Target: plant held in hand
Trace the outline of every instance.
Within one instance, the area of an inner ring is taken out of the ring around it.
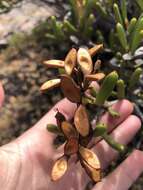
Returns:
[[[86,172],[93,181],[97,182],[101,180],[101,168],[100,161],[95,153],[90,150],[94,144],[95,138],[100,136],[105,139],[108,144],[118,151],[123,152],[125,151],[125,147],[119,144],[112,139],[109,135],[107,131],[108,126],[103,123],[99,122],[99,118],[106,109],[112,117],[119,117],[119,115],[116,111],[111,109],[112,100],[108,100],[112,94],[114,89],[118,82],[118,75],[116,71],[112,71],[112,72],[106,75],[100,71],[100,65],[102,61],[98,60],[94,63],[91,58],[98,53],[104,46],[100,44],[90,49],[82,47],[77,50],[74,48],[71,49],[67,55],[64,61],[59,60],[55,60],[45,61],[44,64],[49,68],[62,68],[64,74],[60,74],[58,78],[49,80],[41,86],[41,91],[46,92],[44,91],[50,90],[55,87],[60,87],[65,97],[77,105],[73,120],[67,121],[64,115],[57,110],[55,117],[57,121],[57,126],[52,124],[48,124],[47,127],[48,131],[53,133],[57,135],[57,136],[54,142],[57,146],[64,144],[64,152],[62,156],[55,163],[52,170],[51,175],[52,180],[55,181],[59,179],[64,175],[68,168],[68,163],[70,158],[75,154],[77,155],[77,161],[79,161]],[[92,126],[88,113],[90,107],[96,107],[97,109],[96,127]],[[124,94],[123,89],[121,84],[118,84],[117,93],[120,95]],[[96,88],[99,83],[100,89]]]

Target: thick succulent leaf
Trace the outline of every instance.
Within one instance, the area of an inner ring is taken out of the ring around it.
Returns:
[[[96,104],[100,106],[104,104],[107,99],[108,99],[111,94],[113,90],[116,85],[118,79],[118,75],[116,71],[112,71],[114,72],[109,73],[105,78],[98,93],[97,92],[96,100]]]
[[[95,182],[97,183],[97,182],[101,181],[101,169],[97,169],[93,168],[89,165],[87,164],[88,163],[83,160],[79,161],[81,162],[81,164],[90,178]]]
[[[87,50],[84,48],[80,48],[78,51],[77,56],[77,60],[80,67],[82,71],[85,75],[88,74],[90,74],[91,73],[93,69],[93,65],[91,57],[88,51],[89,50]]]
[[[65,173],[67,170],[68,166],[68,162],[66,157],[62,157],[56,161],[52,169],[51,175],[51,179],[54,181],[56,181],[60,179]]]
[[[97,45],[96,45],[88,50],[90,55],[93,57],[95,55],[101,50],[103,49],[103,44],[99,44]]]
[[[101,168],[99,159],[98,158],[95,153],[88,149],[82,146],[79,147],[79,152],[81,157],[87,164],[93,168],[98,169],[100,169]]]
[[[47,130],[52,133],[57,134],[61,134],[61,131],[59,127],[53,124],[48,124],[47,126]]]
[[[102,80],[105,76],[105,74],[103,73],[95,73],[97,74],[86,75],[86,78],[85,76],[86,80],[91,81],[98,81]]]
[[[80,102],[81,98],[81,94],[80,87],[74,82],[72,78],[66,75],[61,75],[61,88],[64,95],[66,97],[72,102],[76,103]]]
[[[61,125],[61,129],[63,132],[66,138],[70,139],[70,138],[74,137],[78,137],[78,134],[76,130],[69,122],[65,121],[63,121]]]
[[[84,137],[88,135],[89,134],[90,126],[88,117],[87,112],[85,106],[81,105],[80,105],[76,111],[75,114],[74,119],[74,123],[77,130],[80,134],[80,135]]]
[[[49,68],[64,68],[64,61],[58,60],[47,60],[49,61],[44,61],[44,65],[45,65]]]
[[[76,138],[70,138],[65,145],[64,150],[65,155],[70,155],[74,154],[78,152],[78,146],[79,148],[78,139]]]
[[[42,91],[46,91],[54,88],[54,87],[58,87],[60,85],[61,81],[61,79],[52,79],[48,81],[47,81],[41,86],[40,90]]]
[[[65,70],[68,75],[72,75],[70,74],[72,73],[74,68],[76,64],[77,58],[77,52],[75,48],[72,48],[69,52],[67,56],[66,55],[65,64]]]

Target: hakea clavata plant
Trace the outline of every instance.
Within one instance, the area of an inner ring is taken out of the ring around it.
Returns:
[[[82,47],[77,50],[74,48],[71,49],[67,55],[64,61],[58,60],[53,60],[45,61],[44,64],[49,68],[60,68],[64,69],[64,74],[60,74],[58,78],[49,80],[41,86],[41,91],[45,92],[55,87],[60,87],[65,97],[72,102],[77,104],[77,108],[75,112],[74,117],[72,121],[67,121],[64,115],[58,110],[55,116],[57,121],[57,125],[49,124],[47,126],[48,131],[57,134],[56,141],[59,137],[61,140],[59,144],[64,144],[64,151],[63,156],[58,159],[55,163],[52,169],[51,176],[53,181],[59,180],[65,173],[68,167],[68,162],[72,155],[77,154],[77,161],[79,161],[86,172],[93,181],[97,182],[101,180],[101,168],[100,161],[95,153],[91,149],[91,143],[95,138],[100,136],[105,139],[106,142],[115,149],[121,152],[125,152],[125,147],[115,142],[107,132],[107,128],[106,124],[100,122],[99,119],[100,113],[96,121],[96,127],[92,126],[88,116],[87,103],[101,108],[108,109],[109,113],[114,117],[119,117],[119,114],[115,111],[111,109],[108,99],[111,95],[115,86],[117,85],[118,78],[118,74],[114,71],[109,73],[106,77],[104,73],[100,72],[100,67],[101,61],[97,60],[94,64],[91,58],[103,48],[103,44],[100,44],[90,49],[84,48]],[[122,86],[118,84],[118,92],[121,97],[124,94]],[[92,83],[94,80],[96,83],[100,83],[100,89],[97,90]]]

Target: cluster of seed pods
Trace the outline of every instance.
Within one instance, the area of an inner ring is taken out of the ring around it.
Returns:
[[[53,60],[45,61],[44,64],[49,68],[62,68],[65,74],[60,74],[58,78],[49,80],[41,86],[41,91],[45,92],[46,91],[55,87],[60,87],[65,97],[78,106],[75,112],[74,117],[72,121],[67,121],[64,115],[58,111],[55,116],[58,125],[48,124],[47,129],[51,132],[57,134],[57,136],[63,138],[64,148],[64,152],[62,156],[55,163],[52,170],[51,175],[52,180],[54,181],[58,180],[64,175],[68,168],[68,164],[69,160],[73,155],[77,154],[77,159],[81,164],[81,165],[89,176],[95,183],[101,180],[101,168],[100,161],[97,156],[89,147],[90,142],[96,137],[101,136],[114,148],[120,151],[124,151],[124,146],[118,144],[111,139],[107,134],[107,126],[102,123],[97,123],[95,128],[93,128],[89,120],[88,113],[86,105],[90,104],[101,107],[107,104],[107,100],[111,94],[117,82],[118,78],[118,74],[114,71],[105,76],[104,72],[100,72],[101,61],[97,60],[94,64],[91,58],[95,55],[104,47],[101,43],[90,49],[84,48],[82,47],[77,50],[74,48],[71,49],[67,55],[64,61],[58,60]],[[93,85],[93,81],[100,82],[100,89],[97,90]],[[118,116],[118,113],[114,112],[114,110],[109,109],[111,114],[114,116]]]

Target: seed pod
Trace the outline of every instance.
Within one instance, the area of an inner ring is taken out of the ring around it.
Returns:
[[[84,48],[80,48],[78,51],[77,56],[77,60],[79,65],[81,69],[84,74],[84,75],[89,74],[91,73],[93,69],[93,65],[91,57],[88,51],[89,50],[87,50]]]
[[[111,73],[107,75],[103,82],[103,84],[102,84],[100,89],[98,93],[97,92],[96,100],[96,104],[99,105],[99,106],[104,104],[104,103],[108,98],[111,94],[116,84],[118,79],[118,75],[116,71],[115,71],[111,72]]]
[[[45,91],[50,90],[54,88],[59,86],[61,82],[61,80],[59,79],[52,79],[48,81],[43,84],[40,89],[41,91]]]
[[[73,154],[77,153],[79,144],[78,143],[78,139],[76,138],[70,138],[65,145],[64,150],[64,154],[68,156],[72,155]]]
[[[80,105],[77,109],[75,113],[74,119],[74,123],[77,130],[80,134],[80,135],[84,137],[88,135],[89,133],[90,128],[89,121],[86,109],[83,105]]]
[[[63,121],[61,125],[61,129],[63,132],[66,138],[69,139],[73,137],[76,137],[74,138],[78,137],[78,134],[76,130],[69,122],[65,121]]]
[[[101,60],[98,59],[95,63],[94,68],[94,72],[95,72],[100,69],[101,65]]]
[[[76,49],[72,48],[67,55],[65,61],[65,70],[68,75],[71,75],[76,64],[77,54],[77,53]]]
[[[49,61],[44,61],[44,65],[48,67],[49,68],[64,68],[64,61],[58,60],[47,60]]]
[[[99,159],[98,158],[95,153],[88,149],[83,147],[84,146],[80,146],[79,149],[79,153],[82,159],[83,160],[91,167],[96,169],[100,169],[101,168]]]
[[[52,169],[51,175],[51,179],[54,181],[56,181],[60,179],[65,173],[67,170],[68,166],[68,162],[66,157],[62,157],[56,161]]]
[[[118,37],[121,44],[123,48],[127,51],[128,49],[128,44],[125,31],[123,27],[120,23],[117,23],[116,28]]]
[[[105,74],[103,73],[95,73],[97,74],[86,75],[85,78],[86,80],[91,81],[98,81],[102,80],[105,76]]]
[[[81,92],[79,87],[73,80],[73,79],[66,75],[61,75],[61,88],[64,95],[66,97],[72,102],[76,103],[80,102],[81,98]]]
[[[61,134],[61,132],[58,126],[52,124],[48,124],[47,126],[47,130],[52,133],[57,134]]]
[[[141,75],[143,70],[141,69],[143,68],[137,68],[133,73],[131,76],[129,83],[129,87],[130,91],[134,86],[135,88],[135,86],[139,81],[140,75]]]
[[[61,123],[66,120],[65,116],[61,113],[58,111],[57,112],[55,116],[57,123],[58,127],[61,127]]]
[[[85,137],[81,136],[79,136],[79,144],[82,146],[87,147],[87,146],[91,140],[92,139],[92,135],[89,135]]]
[[[90,178],[96,183],[100,181],[101,181],[101,169],[97,169],[93,168],[89,165],[87,164],[88,163],[83,160],[80,160],[81,164]]]
[[[88,50],[90,55],[92,56],[90,57],[92,57],[97,54],[97,53],[103,49],[103,44],[99,44],[97,45],[96,45]]]

